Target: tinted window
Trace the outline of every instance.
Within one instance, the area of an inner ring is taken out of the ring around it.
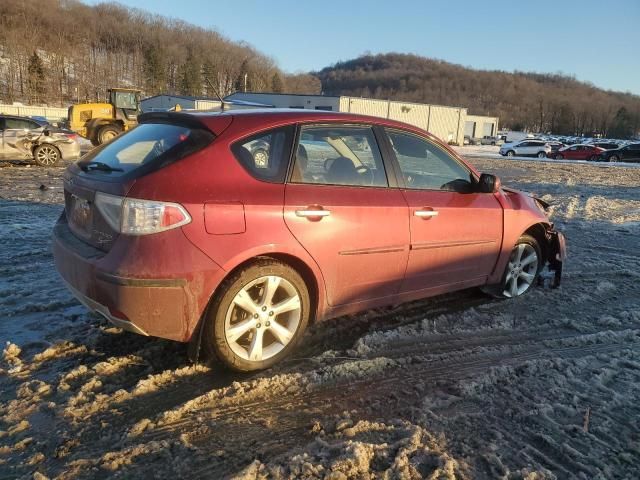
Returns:
[[[629,146],[630,151],[631,150],[636,151],[640,150],[640,144],[633,144]]]
[[[360,186],[375,186],[380,187],[388,185],[381,155],[373,131],[370,127],[348,126],[315,126],[311,127],[303,127],[297,149],[291,181],[297,183],[305,183]]]
[[[20,119],[6,118],[5,121],[5,129],[36,129],[40,127],[37,123],[32,121]]]
[[[439,146],[425,139],[406,133],[395,131],[387,131],[404,178],[406,188],[418,189],[464,191],[470,189],[472,180],[470,171]]]
[[[284,183],[293,137],[294,126],[290,126],[261,133],[235,143],[232,147],[234,155],[246,170],[257,179],[272,182]]]
[[[157,124],[150,123],[139,125],[130,131],[95,149],[83,157],[77,165],[86,165],[91,170],[90,162],[100,162],[120,171],[114,172],[106,172],[95,169],[95,173],[107,173],[111,175],[123,175],[144,166],[151,165],[155,168],[161,168],[202,148],[209,144],[214,138],[212,133],[203,129],[193,129],[183,126],[168,124]]]

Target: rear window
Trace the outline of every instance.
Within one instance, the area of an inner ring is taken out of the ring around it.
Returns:
[[[134,171],[141,174],[161,168],[203,148],[213,141],[214,135],[205,129],[191,128],[179,125],[158,123],[139,124],[128,132],[86,154],[77,165],[84,166],[85,171],[114,176],[121,176],[129,174]]]

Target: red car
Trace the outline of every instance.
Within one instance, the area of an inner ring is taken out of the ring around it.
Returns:
[[[605,151],[605,149],[591,145],[583,145],[579,144],[564,147],[555,152],[552,152],[549,156],[556,159],[584,160],[597,161],[601,153]]]
[[[564,252],[564,236],[555,231],[544,212],[545,204],[526,194],[500,187],[497,177],[476,172],[443,143],[416,127],[385,119],[329,112],[289,110],[249,110],[198,114],[170,112],[142,114],[139,127],[99,147],[68,168],[64,176],[65,210],[53,231],[53,250],[57,269],[78,299],[113,323],[134,332],[186,342],[239,371],[267,368],[291,352],[309,322],[476,286],[500,297],[515,297],[528,291],[547,262],[559,281]]]

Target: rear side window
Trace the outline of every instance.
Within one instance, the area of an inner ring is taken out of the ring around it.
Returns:
[[[214,135],[205,129],[191,128],[179,125],[159,123],[138,124],[134,129],[95,149],[85,156],[77,165],[86,166],[88,171],[114,176],[125,175],[134,171],[141,174],[161,168],[203,148],[213,141]]]
[[[266,131],[234,143],[231,148],[234,155],[243,167],[254,177],[259,180],[276,183],[283,183],[288,165],[294,133],[294,126],[288,126],[282,128]]]

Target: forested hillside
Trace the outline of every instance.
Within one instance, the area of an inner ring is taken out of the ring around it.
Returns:
[[[214,96],[204,76],[208,77],[222,96],[244,87],[245,73],[248,89],[258,91],[293,91],[299,93],[319,93],[320,82],[310,75],[285,76],[277,67],[272,59],[246,44],[232,42],[212,30],[206,30],[186,23],[115,4],[85,5],[75,0],[0,0],[0,103],[19,101],[31,104],[66,105],[77,100],[88,101],[106,98],[106,88],[118,86],[139,87],[147,96],[162,92]]]
[[[445,62],[412,55],[391,53],[364,56],[328,67],[315,74],[320,78],[324,94],[349,95],[467,107],[470,113],[500,117],[501,125],[517,130],[526,129],[533,131],[561,134],[589,134],[599,132],[612,137],[626,138],[640,131],[640,96],[606,91],[563,75],[501,72],[475,70]]]

